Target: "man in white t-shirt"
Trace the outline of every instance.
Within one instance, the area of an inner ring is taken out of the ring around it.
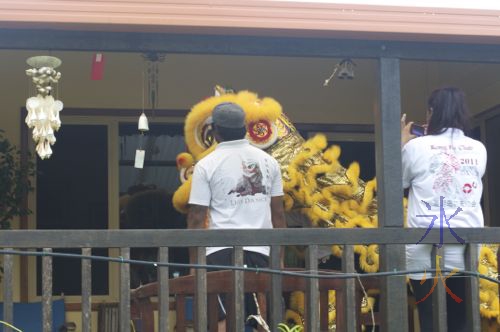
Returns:
[[[212,113],[212,126],[214,137],[219,143],[214,151],[203,158],[195,165],[189,201],[188,229],[263,229],[282,228],[286,227],[283,204],[283,191],[281,174],[278,162],[272,156],[253,146],[246,140],[245,113],[239,106],[233,103],[222,103],[215,107]],[[269,247],[254,247],[244,247],[244,264],[249,267],[268,267]],[[208,247],[207,252],[207,265],[232,265],[232,247]],[[246,314],[256,314],[255,304],[251,296],[245,295]],[[219,325],[219,331],[225,331],[224,309],[222,304],[222,312]],[[194,263],[194,256],[192,251],[190,259]]]

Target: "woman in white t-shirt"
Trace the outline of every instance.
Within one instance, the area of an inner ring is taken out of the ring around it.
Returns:
[[[462,240],[453,229],[463,227],[484,227],[484,221],[480,203],[482,192],[482,183],[481,179],[485,172],[487,156],[485,146],[480,142],[464,135],[468,129],[469,117],[464,94],[459,88],[447,87],[433,91],[428,100],[427,122],[425,135],[418,137],[411,133],[412,122],[406,123],[405,114],[402,118],[402,152],[403,186],[409,188],[408,207],[408,227],[421,228],[423,238],[428,229],[442,227],[442,232],[452,232],[458,243],[444,245],[444,268],[464,270],[464,255],[465,247]],[[434,280],[430,278],[422,283],[423,273],[410,274],[410,281],[416,297],[421,331],[432,332],[433,313],[432,308],[432,295],[425,297],[431,292]],[[431,257],[432,245],[418,243],[414,245],[407,245],[406,252],[407,270],[431,270]],[[465,331],[466,325],[465,301],[458,301],[447,294],[447,312],[448,330],[456,332]],[[465,278],[459,276],[447,279],[446,286],[459,298],[464,300],[465,290]]]

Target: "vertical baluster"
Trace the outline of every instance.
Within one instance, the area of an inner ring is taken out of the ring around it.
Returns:
[[[168,319],[169,309],[169,270],[167,266],[159,267],[158,277],[159,283],[159,326],[158,328],[159,332],[165,332],[169,331],[169,323]],[[159,250],[159,261],[163,263],[168,262],[168,247],[161,247]]]
[[[13,290],[12,292],[13,284],[13,256],[5,254],[3,258],[3,300],[4,304],[3,309],[3,320],[8,323],[13,324]],[[11,332],[13,330],[9,327],[5,325],[3,331],[7,332]],[[4,248],[7,250],[12,250],[12,248]]]
[[[81,266],[82,264],[82,328],[82,332],[91,332],[91,311],[92,313],[91,306],[92,284],[91,281],[91,259],[82,259]],[[82,256],[92,256],[91,248],[82,248]]]
[[[431,296],[432,297],[433,315],[433,325],[434,331],[439,332],[447,332],[447,317],[446,294],[446,290],[440,279],[438,284],[435,288]],[[444,256],[444,247],[438,248],[434,246],[431,255],[432,266],[433,270],[438,268],[438,256],[440,256],[440,260],[439,265],[443,269],[445,265]],[[434,278],[438,278],[437,274],[434,272]],[[432,282],[432,280],[428,280],[427,282]]]
[[[319,331],[319,312],[318,308],[319,300],[319,283],[317,278],[308,278],[306,282],[306,332],[312,332]],[[309,245],[307,250],[306,263],[306,269],[312,274],[318,274],[318,245]]]
[[[233,300],[234,320],[232,319],[234,326],[233,331],[244,331],[245,320],[244,305],[244,276],[243,271],[234,270],[233,275],[234,280],[233,289]],[[234,247],[233,264],[236,266],[243,266],[244,259],[243,252],[243,248],[239,246]]]
[[[474,332],[481,332],[481,322],[479,308],[480,310],[479,295],[479,282],[478,277],[468,276],[466,280],[466,298],[464,299],[467,309],[467,331]],[[477,244],[468,244],[466,249],[465,258],[465,269],[469,271],[477,271],[478,265],[479,249]]]
[[[53,282],[52,256],[43,256],[42,259],[42,306],[43,328],[43,332],[52,332],[52,280]],[[48,254],[52,253],[52,248],[44,248],[43,250],[44,254]]]
[[[355,332],[357,329],[357,323],[358,309],[359,305],[356,301],[356,279],[346,279],[344,288],[342,291],[343,301],[340,305],[344,306],[345,332]],[[354,249],[352,245],[344,245],[343,250],[342,268],[342,272],[347,273],[351,273],[355,272],[354,253]]]
[[[329,321],[329,317],[328,313],[329,309],[329,297],[328,290],[324,289],[321,289],[321,281],[320,284],[320,293],[319,298],[320,312],[319,310],[320,318],[320,331],[328,331]],[[338,319],[340,315],[343,315],[342,310],[342,306],[338,305],[336,309],[336,329],[339,331],[344,331],[344,325],[342,325],[342,319]],[[340,304],[342,300],[340,299],[335,302]],[[340,292],[336,292],[336,296],[340,294]]]
[[[196,277],[196,281],[195,300],[196,304],[195,329],[197,331],[206,331],[207,327],[207,280],[206,269],[202,269],[198,268],[195,275]],[[206,251],[205,247],[197,247],[197,263],[201,265],[206,265]]]
[[[130,332],[131,321],[130,318],[130,265],[126,263],[120,263],[120,293],[119,316],[119,320],[120,332]],[[120,254],[122,259],[130,259],[130,248],[120,248]]]
[[[282,294],[282,276],[274,273],[271,277],[271,313],[270,326],[271,330],[276,329],[279,323],[283,321]],[[271,247],[271,252],[270,263],[272,270],[277,270],[281,268],[281,250],[285,250],[280,246],[276,245]]]

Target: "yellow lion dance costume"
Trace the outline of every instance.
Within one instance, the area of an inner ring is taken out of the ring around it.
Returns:
[[[324,135],[317,135],[306,142],[282,111],[281,105],[272,98],[260,98],[254,93],[247,91],[236,93],[217,87],[215,96],[204,100],[194,106],[186,118],[185,127],[185,140],[189,152],[182,153],[177,156],[177,163],[181,176],[182,184],[173,196],[173,204],[178,211],[186,213],[191,185],[191,174],[195,163],[213,150],[216,145],[209,122],[213,108],[222,102],[233,102],[242,107],[246,115],[247,138],[253,145],[262,149],[274,157],[280,164],[283,178],[285,211],[299,211],[308,217],[314,227],[361,228],[378,228],[376,198],[375,200],[376,181],[363,182],[359,177],[360,171],[359,164],[354,162],[346,170],[338,161],[341,152],[338,146],[327,147],[327,141]],[[499,319],[498,296],[498,286],[481,278],[480,285],[481,315],[487,319]],[[357,245],[354,252],[359,255],[359,267],[366,272],[375,272],[379,268],[378,245]],[[493,277],[497,276],[496,246],[483,246],[481,251],[479,272]],[[286,314],[287,321],[302,325],[303,309],[303,294],[296,292],[291,297],[291,304]],[[330,295],[330,329],[335,331],[335,296]],[[366,311],[373,306],[373,298],[363,299],[362,310]],[[333,245],[331,251],[334,256],[341,257],[342,247],[338,245]]]

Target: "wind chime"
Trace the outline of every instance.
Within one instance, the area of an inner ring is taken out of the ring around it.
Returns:
[[[354,79],[355,75],[354,74],[354,68],[356,65],[351,59],[347,58],[346,59],[342,59],[339,63],[336,64],[331,75],[324,81],[323,86],[328,86],[330,82],[335,76],[339,79],[346,80],[350,80]]]
[[[27,62],[32,68],[26,70],[26,74],[30,77],[35,86],[37,96],[29,97],[26,102],[26,108],[28,112],[25,121],[29,128],[33,128],[32,135],[33,139],[36,143],[36,150],[41,159],[49,158],[52,154],[52,150],[50,146],[56,142],[55,133],[60,127],[61,123],[59,113],[63,108],[62,101],[55,99],[53,86],[56,85],[61,77],[61,73],[55,70],[62,63],[60,59],[50,56],[37,56],[27,59]]]
[[[139,118],[138,125],[138,129],[141,133],[141,137],[139,141],[139,147],[136,151],[135,166],[137,168],[143,168],[145,153],[142,145],[145,132],[149,131],[149,126],[147,117],[145,113],[145,96],[147,91],[148,105],[151,110],[151,114],[154,118],[156,107],[157,109],[159,98],[159,64],[164,61],[166,55],[157,53],[148,53],[142,55],[144,60],[144,66],[142,74],[142,112]]]

